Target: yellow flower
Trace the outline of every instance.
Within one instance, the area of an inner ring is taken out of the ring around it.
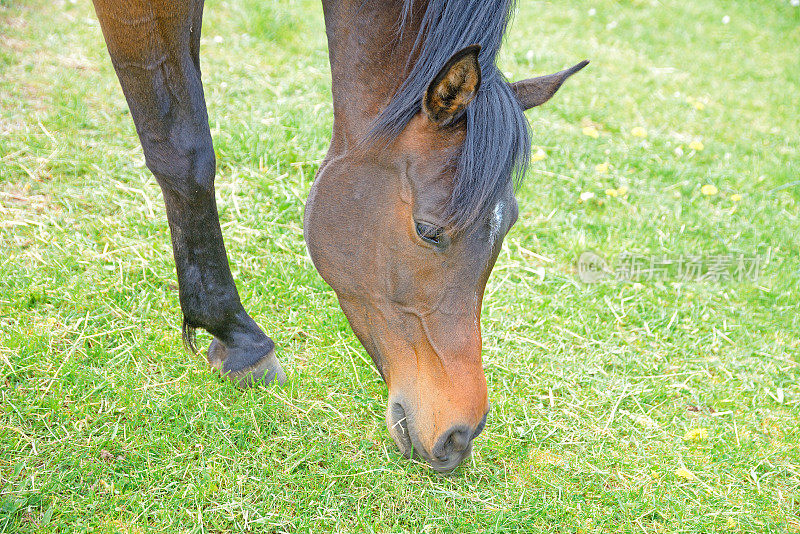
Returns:
[[[595,127],[591,126],[587,126],[582,128],[582,134],[596,139],[599,138],[599,133],[597,129]]]
[[[731,194],[730,200],[733,202],[738,202],[742,200],[742,196],[740,194],[736,193],[735,192],[732,196]]]
[[[642,127],[634,127],[631,132],[634,137],[642,138],[646,138],[648,134],[646,129]]]
[[[683,441],[701,441],[708,438],[708,430],[705,428],[695,428],[697,429],[692,429],[686,432],[683,437]]]
[[[595,166],[595,171],[600,174],[607,174],[609,170],[610,163],[607,161],[605,163],[599,164]]]
[[[610,188],[605,190],[605,194],[610,197],[620,197],[626,195],[628,191],[627,187],[623,185],[616,189]]]
[[[701,141],[697,140],[693,140],[689,145],[690,150],[700,151],[704,150],[704,145]]]
[[[530,161],[533,162],[537,162],[543,160],[547,157],[547,155],[543,149],[539,148],[531,155]]]
[[[703,103],[694,99],[693,97],[687,97],[686,102],[691,105],[697,110],[703,110],[705,107]]]
[[[675,471],[676,476],[685,480],[694,480],[697,478],[694,473],[685,467],[682,466]]]
[[[701,187],[701,190],[702,194],[707,196],[716,195],[718,192],[718,188],[715,186],[711,184],[706,184]]]

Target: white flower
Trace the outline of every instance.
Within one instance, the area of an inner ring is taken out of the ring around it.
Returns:
[[[722,23],[726,25],[730,23],[730,16],[726,15],[722,18]]]

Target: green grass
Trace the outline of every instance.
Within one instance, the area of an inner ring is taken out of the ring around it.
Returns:
[[[219,166],[218,197],[232,268],[247,308],[277,343],[290,381],[284,386],[240,391],[208,372],[203,357],[183,350],[173,263],[160,191],[147,169],[89,2],[0,2],[0,532],[474,532],[800,532],[800,264],[800,55],[800,10],[783,0],[729,2],[716,0],[522,2],[502,56],[502,69],[515,79],[560,69],[586,57],[593,63],[545,106],[529,113],[536,144],[548,157],[535,163],[518,195],[522,217],[508,237],[488,287],[483,316],[485,365],[493,411],[471,459],[448,477],[400,457],[383,424],[386,390],[305,251],[301,227],[303,203],[330,134],[332,110],[321,9],[315,1],[214,0],[206,8],[203,54],[204,80]],[[758,254],[767,261],[757,283],[604,282],[588,286],[575,281],[576,254],[588,247],[612,258],[623,251],[662,255],[735,253]],[[607,197],[604,190],[625,186],[626,195]],[[718,194],[702,195],[703,184],[715,184]],[[707,429],[694,440],[683,438],[692,429]],[[631,134],[636,126],[648,130],[645,140]],[[590,125],[600,133],[597,139],[581,134]],[[704,151],[689,150],[691,141],[703,141]],[[683,466],[694,478],[675,474]]]

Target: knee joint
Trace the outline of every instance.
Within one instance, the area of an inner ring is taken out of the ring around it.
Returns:
[[[153,173],[165,194],[177,194],[189,200],[205,200],[214,196],[214,181],[216,164],[213,148],[210,141],[193,143],[188,146],[179,147],[172,143],[166,142],[144,147],[147,166]]]

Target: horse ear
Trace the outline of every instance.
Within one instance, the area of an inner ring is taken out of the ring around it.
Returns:
[[[585,67],[590,61],[585,60],[570,68],[557,73],[541,77],[533,78],[511,83],[510,85],[522,107],[526,110],[544,103],[550,99],[563,84],[565,80]]]
[[[423,98],[422,108],[432,122],[440,126],[447,126],[457,120],[476,95],[481,84],[481,72],[478,60],[481,45],[470,45],[454,54],[446,63],[430,83]]]

